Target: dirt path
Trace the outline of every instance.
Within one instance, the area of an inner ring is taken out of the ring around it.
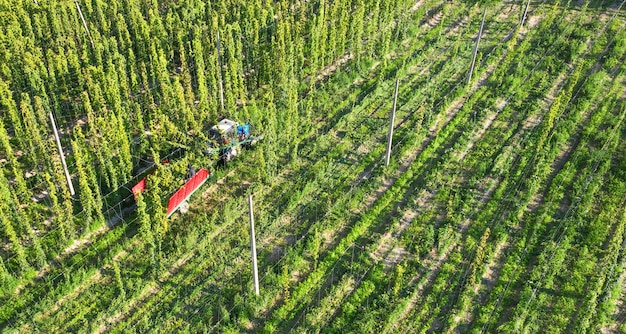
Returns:
[[[193,251],[180,258],[176,263],[175,263],[163,274],[156,280],[145,286],[139,295],[125,304],[123,310],[122,310],[110,317],[99,321],[100,325],[93,333],[99,334],[103,333],[114,326],[123,321],[133,314],[132,310],[137,310],[143,306],[148,300],[159,292],[167,281],[181,269],[186,263],[190,259],[195,255],[195,251]]]
[[[623,327],[626,322],[626,270],[623,271],[618,280],[618,283],[621,287],[621,291],[619,297],[615,302],[615,308],[610,317],[612,321],[609,325],[602,326],[599,331],[603,334],[607,334],[620,333]]]
[[[388,322],[382,333],[396,333],[401,332],[401,325],[408,316],[414,310],[417,303],[423,296],[425,289],[433,283],[443,264],[446,261],[451,249],[451,247],[443,251],[440,256],[435,256],[436,252],[432,251],[428,258],[423,261],[425,270],[427,271],[427,276],[419,275],[412,279],[411,285],[414,285],[418,280],[420,276],[425,278],[416,286],[407,303],[391,324]]]
[[[415,307],[422,296],[425,286],[431,285],[441,268],[442,263],[447,259],[450,249],[447,249],[439,258],[435,259],[435,265],[431,266],[426,277],[417,287],[411,296],[408,302],[399,315],[392,324],[385,329],[385,332],[396,332],[400,323],[404,320]],[[456,155],[459,162],[463,160],[497,118],[499,112],[505,108],[508,102],[501,101],[496,103],[496,111],[490,112],[485,119],[483,127],[474,133],[470,142],[464,151]],[[446,111],[446,115],[455,114],[462,106],[468,97],[475,92],[480,87],[486,83],[487,79],[493,72],[499,62],[496,62],[489,66],[487,70],[482,73],[479,79],[475,81],[467,94],[451,103]],[[488,265],[486,272],[483,276],[483,282],[485,282],[485,291],[490,291],[495,283],[495,277],[493,277],[501,266],[497,266],[501,262],[502,250],[501,246],[496,253],[496,255]],[[481,200],[482,205],[485,205],[493,192],[498,182],[494,182],[491,186],[485,188],[485,192]],[[462,234],[466,232],[470,224],[462,224],[461,229]],[[469,316],[461,314],[457,319],[457,323]],[[434,122],[434,126],[438,125],[439,120]],[[419,276],[413,278],[413,280],[417,280]],[[451,119],[449,115],[447,119]]]
[[[480,283],[474,285],[473,291],[474,295],[471,303],[467,305],[470,309],[466,308],[459,310],[455,316],[454,324],[446,331],[449,333],[467,332],[468,328],[476,315],[475,312],[471,312],[471,308],[477,305],[483,305],[496,283],[504,264],[506,257],[505,255],[511,244],[507,242],[497,245],[493,255],[492,254],[491,259],[484,267],[484,271]]]
[[[152,282],[142,289],[139,295],[124,305],[124,309],[112,316],[99,322],[101,325],[94,333],[101,333],[125,320],[129,317],[140,308],[153,297],[162,290],[166,283],[171,277],[179,272],[196,253],[196,251],[192,250],[178,259],[172,266],[155,281]],[[224,231],[227,226],[226,224],[222,224],[207,236],[206,241],[207,242],[214,240]],[[202,194],[204,195],[210,192],[215,189],[208,189]],[[229,175],[234,174],[234,171],[217,182],[225,180]]]
[[[110,276],[104,276],[103,273],[111,269],[111,266],[107,264],[97,269],[94,274],[93,274],[78,285],[69,293],[63,296],[56,302],[52,308],[42,313],[35,315],[34,320],[41,321],[48,317],[52,314],[60,310],[64,303],[78,296],[82,293],[86,291],[92,286],[96,284],[106,284],[106,280],[110,280]],[[136,239],[125,248],[112,257],[112,260],[118,262],[123,260],[130,254],[125,250],[136,246],[140,240]]]
[[[580,134],[575,132],[566,143],[557,156],[551,166],[551,172],[546,181],[546,189],[549,189],[552,181],[564,166],[572,155],[580,140]],[[542,101],[540,109],[544,110],[548,110],[552,105],[556,97],[565,86],[566,80],[574,69],[575,64],[569,64],[568,71],[561,73],[555,81],[553,85]],[[526,208],[526,212],[534,212],[544,203],[545,191],[539,191],[534,194]],[[583,124],[587,123],[592,115],[591,110],[587,110],[580,123]],[[594,41],[591,37],[585,42],[585,50],[589,50]],[[599,64],[597,61],[592,71],[597,72]],[[566,104],[566,110],[569,106],[571,101],[561,101]],[[582,131],[580,124],[576,130]]]
[[[61,307],[68,299],[73,298],[77,296],[85,291],[96,282],[99,282],[102,277],[102,270],[98,269],[93,275],[81,284],[77,286],[69,293],[60,298],[53,306],[53,307],[43,313],[35,315],[34,320],[38,322],[52,314],[58,311]]]
[[[60,262],[83,250],[97,240],[93,239],[105,233],[109,229],[105,226],[103,226],[78,239],[76,239],[58,255],[52,260],[45,264],[42,268],[38,270],[33,280],[28,282],[23,282],[17,286],[14,295],[19,296],[26,287],[26,285],[33,283],[35,280],[39,280],[51,272],[53,268],[57,267]]]
[[[322,70],[320,74],[318,74],[316,78],[316,82],[320,82],[326,79],[349,61],[354,58],[354,54],[350,52],[345,54],[334,62],[333,64],[329,65]]]
[[[391,326],[385,329],[385,332],[396,332],[400,323],[408,317],[409,313],[413,311],[419,299],[423,297],[422,294],[426,287],[431,285],[439,272],[443,263],[447,260],[448,255],[454,246],[452,246],[443,251],[441,255],[437,257],[431,253],[431,257],[430,261],[435,263],[428,268],[425,278],[416,288],[408,302],[394,322]],[[455,115],[460,109],[467,98],[477,90],[480,86],[486,82],[486,78],[495,70],[495,66],[493,66],[481,76],[482,80],[480,79],[474,82],[467,96],[460,97],[451,104],[446,111],[446,115],[448,115],[447,122],[453,118],[449,115]],[[485,128],[485,130],[477,132],[474,139],[467,146],[473,146],[478,139],[483,135],[489,125],[493,124],[493,119]],[[488,187],[483,196],[483,205],[485,204],[493,191],[493,187]],[[418,203],[424,204],[428,203],[433,194],[426,198],[421,197],[417,199]],[[469,227],[469,224],[462,224],[460,233],[464,234]],[[415,281],[420,277],[424,277],[424,275],[418,275],[412,279]],[[466,157],[465,153],[462,158]],[[497,113],[493,118],[495,119]]]

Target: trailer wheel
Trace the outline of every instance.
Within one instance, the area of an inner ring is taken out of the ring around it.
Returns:
[[[230,149],[223,155],[223,160],[226,162],[230,162],[232,160],[233,156]]]
[[[256,139],[254,139],[250,141],[245,144],[245,148],[248,149],[250,149],[254,147],[258,140]]]
[[[179,209],[180,213],[182,214],[186,214],[189,210],[190,207],[188,202],[186,201],[182,203]]]

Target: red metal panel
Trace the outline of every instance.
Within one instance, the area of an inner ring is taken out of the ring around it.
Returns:
[[[168,208],[167,215],[169,216],[184,202],[206,181],[209,176],[209,171],[205,169],[201,169],[175,193],[170,197],[168,204]]]
[[[132,192],[135,197],[135,199],[137,198],[137,194],[145,191],[146,185],[146,180],[147,176],[142,179],[134,186],[131,188]],[[155,172],[155,168],[154,164],[151,168],[152,169],[148,174],[148,176]],[[169,162],[168,158],[162,161],[162,165],[170,163]]]
[[[146,178],[142,178],[135,186],[132,187],[132,192],[136,199],[138,193],[145,191]]]

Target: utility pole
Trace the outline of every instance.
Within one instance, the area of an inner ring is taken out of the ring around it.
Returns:
[[[57,146],[61,160],[65,175],[68,185],[71,196],[75,196],[75,191],[73,185],[67,166],[65,159],[64,154],[59,137],[54,118],[52,111],[51,112],[50,110],[49,115],[53,129],[54,134],[56,141]]]
[[[218,29],[217,34],[217,52],[218,68],[219,78],[220,94],[221,110],[224,111],[224,98],[223,79],[222,75],[221,54],[221,50],[220,52],[221,47],[219,31]]]
[[[248,201],[249,206],[250,228],[251,248],[251,252],[253,271],[253,276],[255,293],[258,297],[259,293],[259,284],[258,277],[257,258],[256,252],[255,233],[254,226],[253,205],[252,194],[249,194]]]
[[[91,43],[92,49],[95,48],[93,40],[87,25],[85,20],[81,9],[79,4],[77,0],[74,0],[76,6],[83,24]]]
[[[530,0],[528,0],[523,13],[520,25],[521,28],[523,26],[526,19],[526,18],[530,3]]]
[[[486,14],[486,10],[487,8],[485,7],[483,14],[481,23],[476,43],[473,54],[470,70],[468,75],[468,79],[467,84],[470,84],[474,67],[480,40],[482,35]]]
[[[385,166],[388,166],[390,162],[391,153],[393,136],[393,132],[395,120],[396,107],[397,103],[398,88],[399,84],[399,80],[397,77],[396,82],[392,110],[389,130],[387,150],[385,162]]]

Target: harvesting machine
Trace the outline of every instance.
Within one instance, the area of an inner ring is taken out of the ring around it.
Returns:
[[[263,135],[251,135],[251,125],[248,123],[240,124],[234,121],[227,119],[223,119],[218,124],[211,127],[208,132],[209,141],[208,145],[208,149],[204,150],[204,154],[211,155],[217,153],[220,160],[224,162],[228,162],[238,155],[238,147],[242,146],[246,147],[250,147],[256,144],[259,140],[263,139]],[[197,171],[190,165],[188,165],[188,175],[185,183],[172,194],[168,200],[167,213],[168,218],[177,210],[184,214],[189,208],[188,199],[207,181],[211,174],[208,170],[203,168]],[[135,195],[146,190],[146,178],[155,171],[151,169],[148,174],[132,187],[132,191]],[[170,161],[163,161],[164,165]]]

